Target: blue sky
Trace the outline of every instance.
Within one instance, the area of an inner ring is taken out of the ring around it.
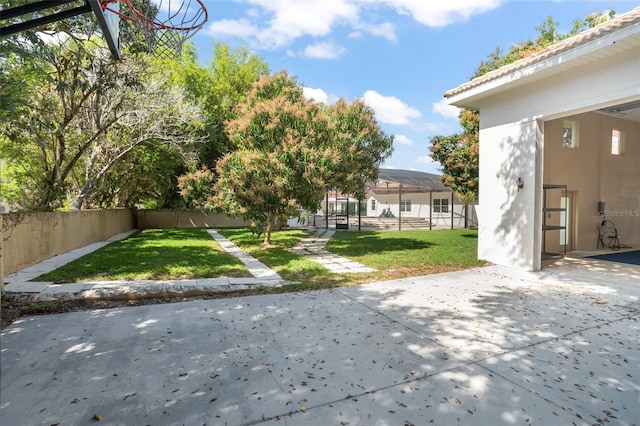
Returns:
[[[469,0],[204,0],[210,16],[207,25],[193,37],[201,62],[205,65],[211,61],[214,42],[222,42],[233,47],[246,46],[264,59],[272,71],[285,70],[297,78],[309,97],[329,103],[341,97],[351,100],[359,98],[375,110],[378,122],[386,133],[395,135],[394,152],[383,167],[438,173],[439,165],[431,160],[428,149],[430,137],[438,134],[447,135],[459,130],[456,110],[442,103],[444,92],[466,82],[482,60],[498,47],[505,51],[513,44],[537,37],[536,28],[549,16],[559,23],[560,32],[569,32],[574,20],[585,17],[591,12],[614,10],[620,14],[639,6],[639,2],[626,0],[592,1],[533,1]]]

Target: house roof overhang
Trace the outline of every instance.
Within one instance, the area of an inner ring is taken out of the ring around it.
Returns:
[[[471,80],[455,88],[448,91],[444,94],[447,103],[460,107],[479,109],[482,100],[494,95],[550,77],[579,67],[589,63],[598,61],[626,50],[640,48],[640,6],[613,19],[546,48],[532,55]]]
[[[393,169],[380,169],[377,182],[372,182],[367,185],[367,189],[375,193],[380,194],[398,193],[399,191],[415,193],[424,192],[451,192],[451,189],[445,186],[440,180],[440,176],[428,173],[416,171]]]

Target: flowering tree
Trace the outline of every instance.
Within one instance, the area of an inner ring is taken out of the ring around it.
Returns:
[[[441,164],[443,173],[442,182],[447,186],[451,188],[465,205],[470,204],[477,198],[479,185],[478,178],[479,144],[479,118],[477,111],[466,109],[461,111],[459,117],[463,132],[448,136],[434,136],[431,140],[431,149],[432,157]]]
[[[336,188],[353,193],[363,193],[366,180],[375,178],[380,163],[390,155],[393,138],[383,134],[374,119],[373,112],[358,101],[351,103],[340,101],[334,106],[321,105],[305,98],[302,89],[293,78],[283,72],[261,78],[238,109],[238,118],[227,122],[226,128],[230,138],[238,149],[224,156],[217,164],[218,180],[214,187],[215,195],[208,200],[208,206],[235,216],[241,216],[265,227],[264,247],[268,247],[275,218],[296,215],[298,208],[316,210],[328,188]]]

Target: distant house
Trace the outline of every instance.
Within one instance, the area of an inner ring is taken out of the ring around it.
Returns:
[[[365,199],[360,201],[350,196],[334,191],[329,191],[319,213],[324,216],[326,212],[333,219],[348,215],[352,218],[358,217],[383,219],[387,223],[392,224],[396,221],[403,219],[417,225],[420,220],[426,225],[430,224],[436,227],[465,227],[465,207],[453,193],[451,189],[442,184],[438,175],[416,171],[393,169],[381,169],[377,181],[368,183]],[[467,214],[466,226],[476,226],[476,220],[472,205]],[[374,223],[368,219],[367,224]]]
[[[631,245],[640,245],[640,7],[532,55],[465,83],[444,94],[450,105],[474,108],[480,110],[480,181],[478,215],[479,225],[479,257],[494,263],[536,270],[542,268],[544,259],[573,250],[585,251],[597,249],[597,227],[604,215],[616,223],[622,242]]]

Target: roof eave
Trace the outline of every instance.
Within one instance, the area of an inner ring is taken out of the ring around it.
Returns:
[[[620,46],[640,46],[640,21],[630,25],[603,35],[571,48],[542,58],[525,66],[518,66],[518,63],[526,62],[528,58],[526,58],[474,79],[446,92],[444,96],[447,103],[454,106],[479,109],[481,100],[488,97],[541,79],[580,65],[600,59],[604,56],[609,56],[621,50]],[[623,40],[627,43],[619,43]],[[507,71],[503,70],[507,66]]]

